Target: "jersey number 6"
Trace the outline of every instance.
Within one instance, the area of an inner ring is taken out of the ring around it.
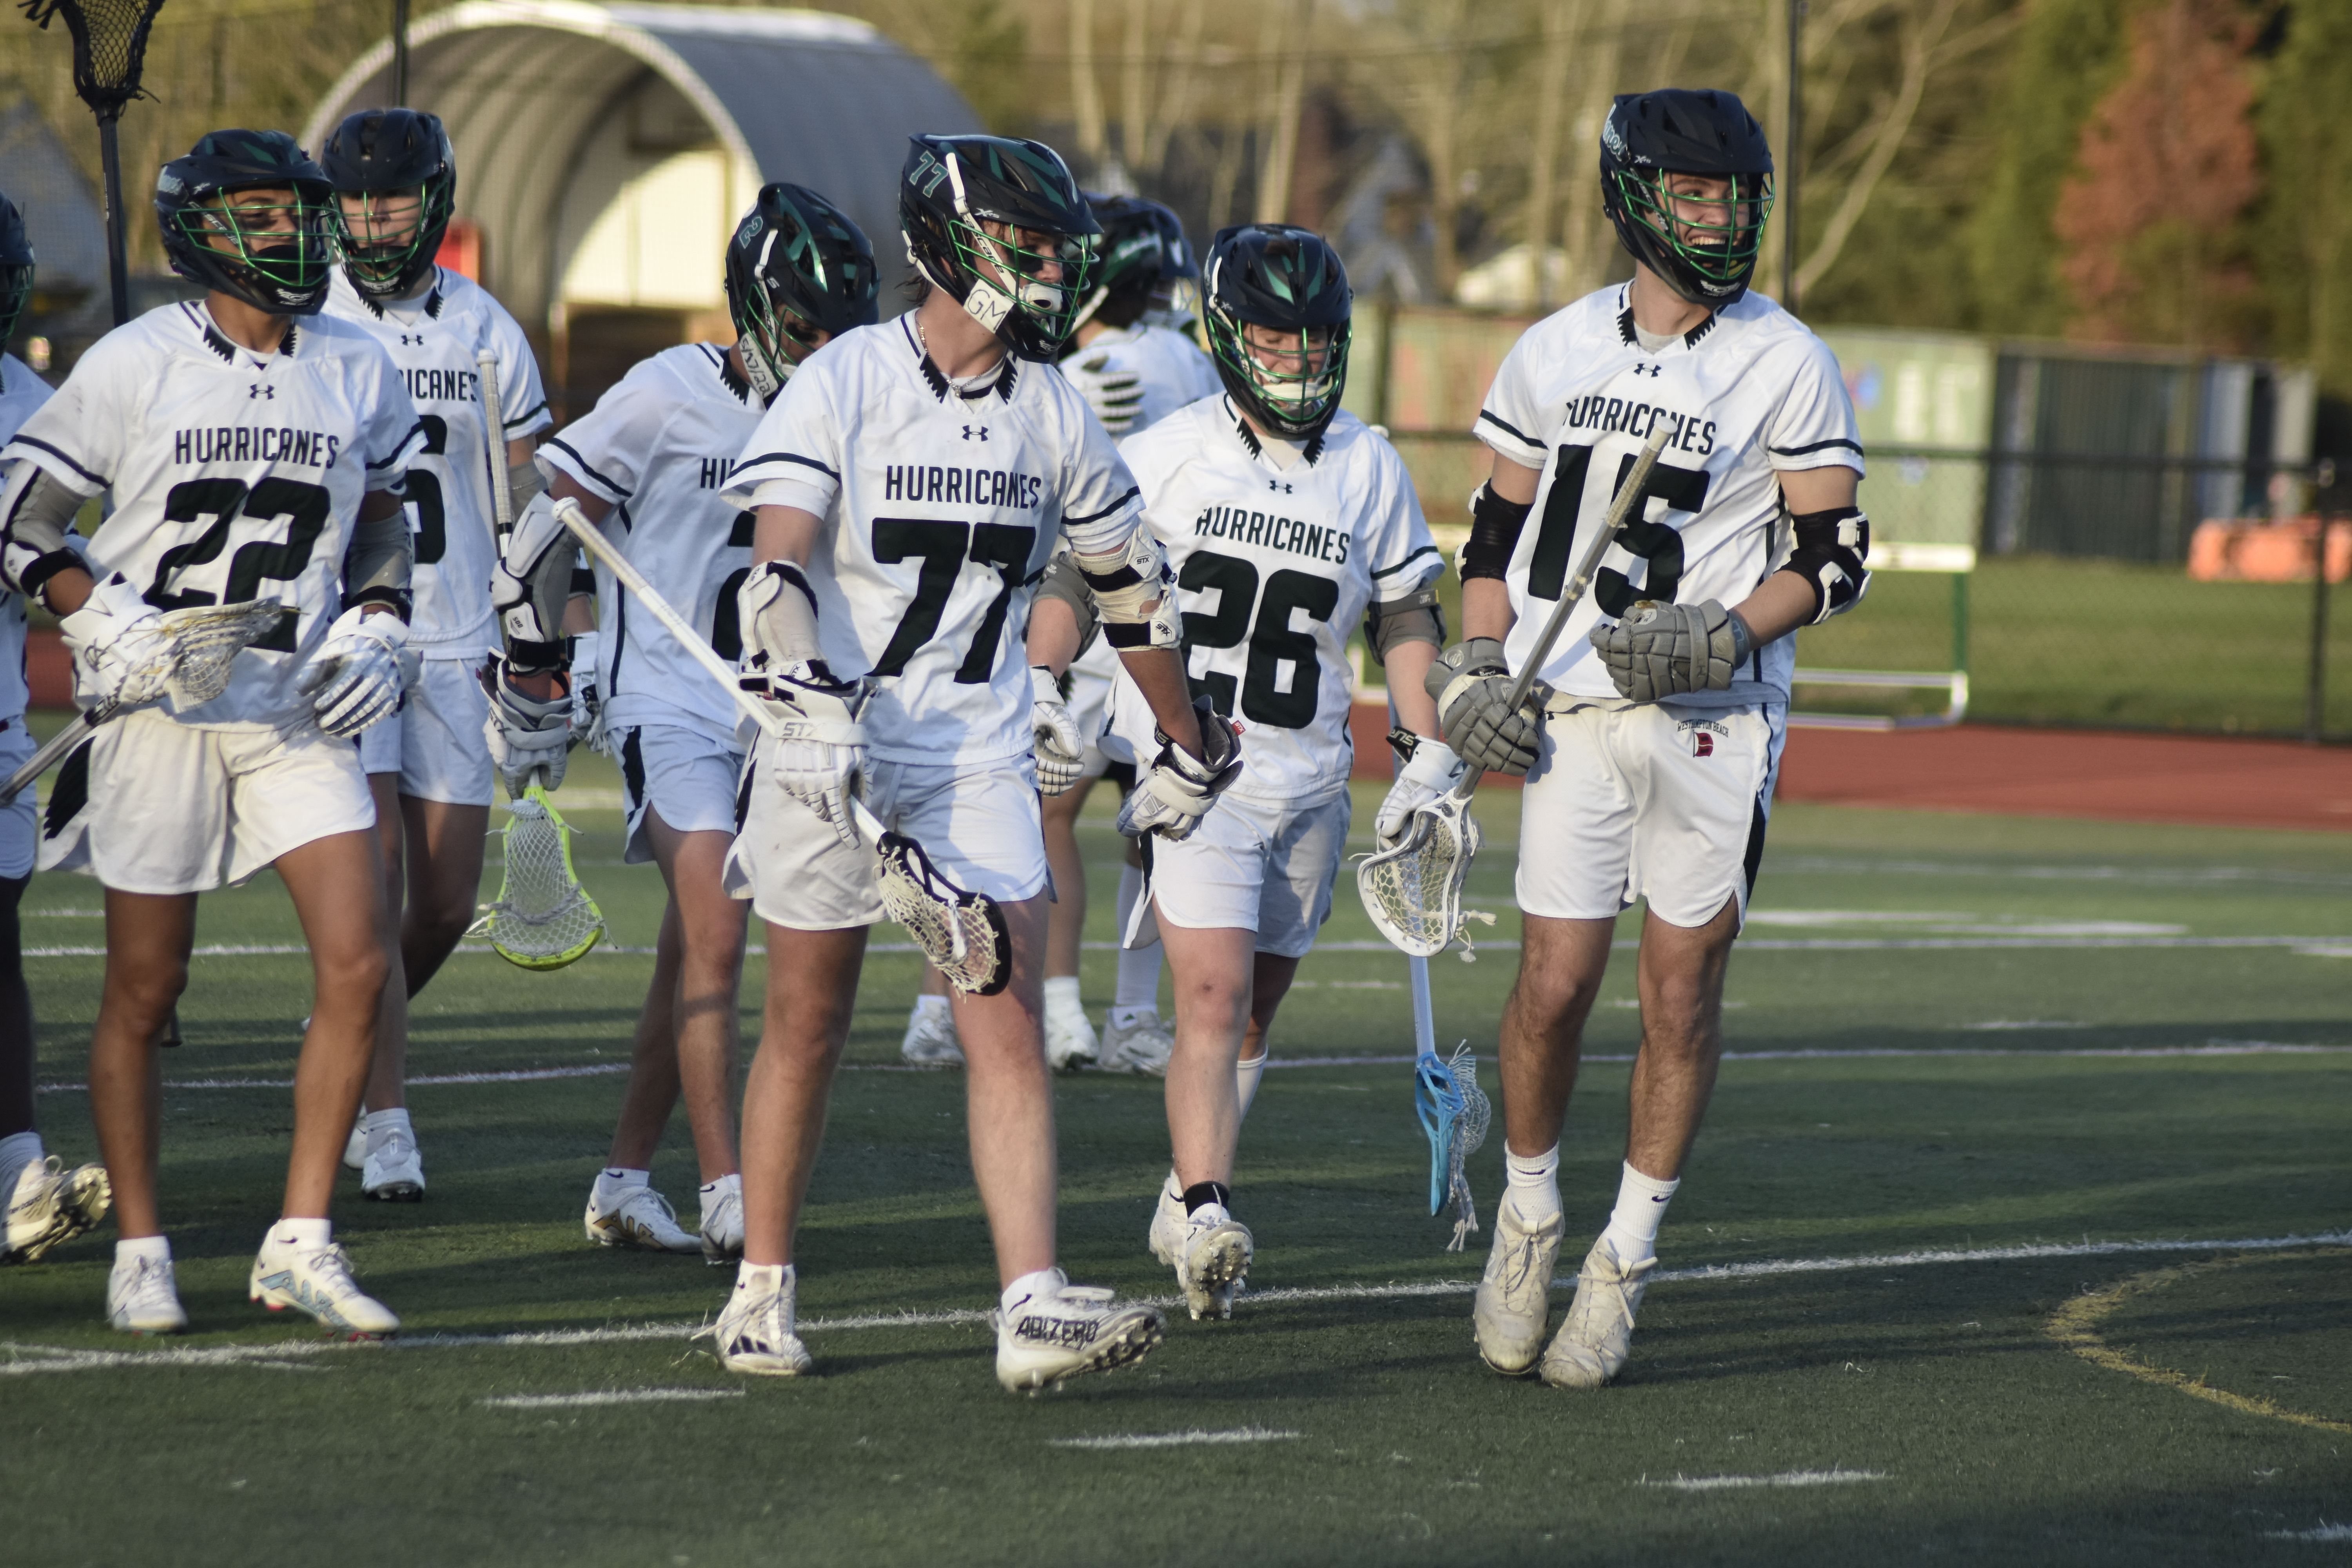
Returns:
[[[1560,595],[1580,522],[1592,447],[1562,445],[1529,567],[1528,595],[1556,601]],[[1637,516],[1628,521],[1618,539],[1619,546],[1648,563],[1643,584],[1638,594],[1623,573],[1604,566],[1595,576],[1592,598],[1608,616],[1622,617],[1637,597],[1667,602],[1674,600],[1684,565],[1682,540],[1676,529]],[[1659,463],[1643,486],[1644,497],[1659,500],[1669,509],[1694,513],[1703,509],[1711,480],[1707,470],[1674,468]],[[1637,459],[1633,453],[1622,457],[1609,499],[1612,501]]]

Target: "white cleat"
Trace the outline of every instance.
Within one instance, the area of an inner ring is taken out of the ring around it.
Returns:
[[[401,1321],[390,1310],[361,1290],[351,1274],[349,1259],[341,1246],[331,1242],[315,1247],[278,1241],[273,1235],[264,1242],[249,1277],[249,1298],[276,1311],[293,1307],[308,1313],[331,1331],[359,1339],[389,1338],[397,1332]]]
[[[413,1137],[395,1126],[375,1140],[362,1161],[362,1195],[371,1200],[420,1202],[426,1189],[420,1154]]]
[[[601,1245],[673,1253],[695,1253],[702,1250],[702,1241],[679,1227],[671,1204],[649,1184],[625,1188],[610,1209],[601,1209],[593,1188],[583,1222],[587,1238]]]
[[[365,1128],[366,1111],[362,1110],[348,1138],[342,1158],[343,1167],[357,1172],[364,1172],[367,1149],[367,1135]]]
[[[108,1313],[110,1325],[115,1331],[138,1334],[180,1333],[188,1328],[188,1320],[177,1296],[173,1261],[135,1257],[117,1259],[110,1271],[108,1286]]]
[[[957,1035],[951,1010],[918,1008],[911,1016],[902,1044],[902,1058],[909,1064],[923,1066],[961,1067],[966,1060]]]
[[[722,1179],[726,1182],[714,1200],[706,1197],[700,1225],[699,1247],[707,1260],[715,1267],[740,1258],[744,1244],[744,1227],[740,1174]]]
[[[727,1306],[710,1332],[715,1337],[721,1363],[731,1372],[753,1375],[794,1376],[805,1374],[813,1369],[813,1358],[794,1331],[796,1316],[796,1273],[793,1266],[743,1266]]]
[[[996,1314],[998,1332],[997,1376],[1009,1391],[1041,1390],[1077,1375],[1114,1370],[1139,1360],[1162,1341],[1166,1322],[1160,1310],[1146,1305],[1114,1306],[1112,1289],[1069,1285],[1059,1268],[1050,1271],[1054,1283]]]
[[[110,1178],[104,1167],[90,1163],[67,1171],[58,1156],[26,1162],[6,1196],[5,1244],[0,1244],[0,1264],[35,1263],[58,1245],[92,1228],[108,1209],[111,1197]]]
[[[1250,1231],[1219,1205],[1208,1204],[1189,1216],[1180,1261],[1176,1265],[1177,1278],[1192,1319],[1231,1319],[1234,1297],[1244,1289],[1245,1277],[1254,1257],[1254,1242]]]
[[[1580,1272],[1576,1294],[1564,1323],[1543,1357],[1540,1371],[1544,1383],[1560,1388],[1599,1388],[1614,1380],[1630,1356],[1630,1341],[1638,1307],[1657,1260],[1654,1257],[1630,1267],[1622,1264],[1605,1237],[1595,1242]]]
[[[1171,1030],[1154,1015],[1123,1025],[1115,1020],[1108,1021],[1102,1042],[1101,1067],[1106,1070],[1165,1077],[1173,1045]]]
[[[1082,1006],[1057,1003],[1050,997],[1045,1007],[1045,1047],[1049,1065],[1056,1071],[1070,1072],[1096,1064],[1100,1042]]]
[[[1148,1235],[1148,1244],[1153,1257],[1163,1265],[1176,1268],[1181,1253],[1188,1216],[1176,1173],[1172,1169],[1160,1193]]]
[[[1564,1230],[1564,1216],[1556,1213],[1539,1227],[1528,1228],[1507,1196],[1496,1206],[1490,1254],[1474,1303],[1474,1331],[1480,1357],[1491,1369],[1510,1376],[1524,1375],[1536,1367],[1548,1321],[1549,1287]]]

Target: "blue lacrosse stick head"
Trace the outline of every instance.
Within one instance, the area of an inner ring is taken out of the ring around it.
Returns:
[[[1451,1186],[1450,1149],[1455,1123],[1465,1110],[1465,1096],[1450,1064],[1433,1051],[1420,1053],[1415,1064],[1415,1107],[1431,1148],[1430,1209],[1433,1217],[1441,1212]]]

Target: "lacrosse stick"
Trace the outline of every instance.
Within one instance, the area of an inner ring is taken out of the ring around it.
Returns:
[[[236,653],[273,634],[294,611],[276,600],[253,600],[216,605],[198,605],[168,612],[159,618],[166,640],[159,656],[130,672],[115,696],[78,714],[0,786],[0,806],[6,806],[38,777],[84,742],[97,728],[123,712],[150,706],[169,697],[181,708],[194,708],[220,697],[228,686]]]
[[[576,879],[569,839],[572,832],[536,783],[507,806],[514,820],[504,829],[505,857],[499,897],[465,934],[488,940],[499,954],[518,966],[535,971],[550,971],[569,965],[593,949],[606,932],[600,910]]]
[[[1471,958],[1460,903],[1463,883],[1482,838],[1467,806],[1483,775],[1471,772],[1450,792],[1416,808],[1403,842],[1368,857],[1358,868],[1359,892],[1369,917],[1386,938],[1408,954],[1432,957],[1459,937],[1465,942],[1465,959]],[[1508,708],[1515,711],[1528,696],[1574,608],[1582,599],[1604,556],[1639,506],[1669,434],[1663,422],[1654,428],[1612,500],[1600,529],[1524,661],[1508,697]]]
[[[486,346],[478,351],[476,357],[479,374],[491,503],[495,534],[502,549],[512,531],[514,523],[510,491],[506,481],[506,447],[502,401],[496,353]]]
[[[164,0],[21,0],[27,18],[45,30],[52,17],[62,16],[73,43],[73,73],[77,92],[97,117],[104,176],[110,280],[114,325],[124,325],[130,315],[123,208],[117,132],[119,120],[129,100],[143,96],[140,84],[150,28]]]
[[[991,996],[1003,991],[1011,979],[1011,934],[996,901],[960,888],[940,872],[919,843],[885,828],[854,793],[847,797],[853,822],[874,853],[878,891],[887,913],[911,934],[930,963],[959,989],[970,994]],[[777,721],[765,704],[740,686],[737,674],[583,514],[569,498],[554,502],[553,513],[708,672],[728,690],[740,711],[772,737]]]

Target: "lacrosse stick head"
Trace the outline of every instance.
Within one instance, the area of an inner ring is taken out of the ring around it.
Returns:
[[[1463,931],[1461,900],[1467,871],[1481,845],[1481,833],[1465,797],[1450,792],[1414,809],[1403,841],[1362,859],[1358,869],[1359,894],[1369,917],[1385,938],[1410,956],[1431,957],[1444,951]]]
[[[976,995],[994,995],[1004,990],[1012,976],[1010,931],[999,905],[990,898],[961,889],[939,871],[919,843],[886,830],[876,838],[877,888],[887,913],[911,934],[932,965],[959,990]]]
[[[499,896],[467,934],[487,938],[500,955],[520,967],[542,972],[564,967],[590,952],[606,932],[600,910],[576,879],[569,841],[572,831],[535,784],[507,807],[513,819],[505,830],[505,865]]]
[[[192,606],[166,613],[159,618],[170,649],[170,663],[159,685],[169,691],[176,707],[184,710],[215,700],[227,689],[236,653],[271,638],[299,612],[275,600],[253,600],[223,605]]]
[[[62,16],[73,42],[73,74],[77,93],[101,120],[119,120],[125,104],[143,95],[140,84],[150,28],[164,0],[22,0],[27,19],[45,30],[52,17]]]
[[[1492,1116],[1490,1103],[1475,1081],[1475,1058],[1465,1041],[1449,1059],[1441,1058],[1433,1051],[1422,1053],[1415,1063],[1415,1105],[1432,1152],[1430,1196],[1432,1216],[1441,1213],[1449,1195],[1466,1205],[1469,1188],[1464,1168],[1467,1156],[1482,1145]]]

